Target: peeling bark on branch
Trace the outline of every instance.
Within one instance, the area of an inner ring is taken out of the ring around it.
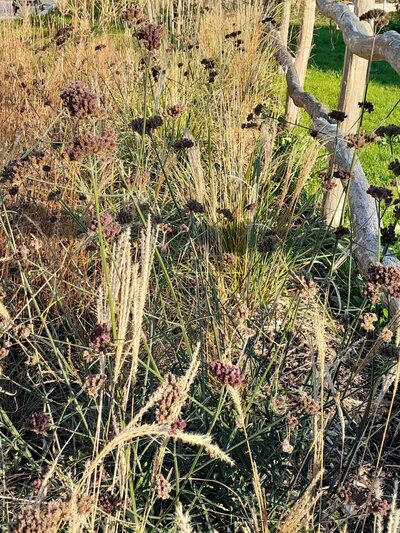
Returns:
[[[388,62],[399,75],[400,73],[400,34],[395,31],[388,31],[374,37],[369,35],[359,18],[344,4],[335,2],[331,0],[317,0],[317,7],[321,13],[337,23],[343,34],[344,41],[346,45],[353,54],[368,60],[384,60]]]
[[[353,149],[348,148],[345,138],[342,133],[337,131],[337,126],[329,121],[327,107],[316,99],[312,94],[304,91],[296,71],[293,58],[286,47],[282,46],[278,34],[271,24],[267,24],[267,30],[270,34],[273,44],[275,57],[286,72],[286,79],[289,93],[297,106],[303,108],[312,119],[317,140],[326,148],[331,155],[335,154],[335,160],[338,167],[351,172],[348,197],[351,215],[353,234],[352,249],[361,272],[367,276],[369,267],[377,262],[380,225],[374,200],[367,192],[369,184],[362,167]],[[389,251],[382,260],[383,265],[400,265],[393,253]],[[400,312],[400,301],[396,299],[390,299],[390,311],[393,316],[397,316]]]

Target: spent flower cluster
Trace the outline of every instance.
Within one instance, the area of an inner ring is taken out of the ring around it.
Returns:
[[[143,41],[145,47],[148,51],[152,51],[157,50],[161,48],[163,34],[165,29],[163,25],[150,24],[139,28],[136,33],[138,40]]]
[[[379,263],[374,264],[368,270],[368,282],[366,287],[364,290],[364,295],[370,297],[371,301],[379,301],[379,290],[383,287],[387,290],[388,294],[394,298],[400,298],[400,267],[393,265],[386,266]]]
[[[177,378],[173,373],[168,373],[166,376],[165,382],[161,388],[161,393],[159,398],[156,403],[156,419],[159,424],[176,424],[179,413],[183,402],[186,398],[186,394],[182,378]],[[177,424],[174,429],[175,431],[180,429]]]
[[[51,423],[51,419],[50,414],[39,411],[40,412],[34,412],[31,416],[26,422],[24,427],[29,431],[41,435],[48,431],[50,427]]]
[[[240,368],[236,365],[232,365],[218,360],[214,360],[210,365],[210,369],[213,374],[218,380],[222,385],[228,385],[237,388],[241,386],[243,382],[244,378],[241,373]]]
[[[373,8],[375,9],[371,9],[364,13],[359,17],[361,21],[366,21],[375,22],[378,27],[380,28],[384,27],[388,25],[389,21],[386,16],[386,12],[384,10],[377,8]]]
[[[115,149],[117,144],[115,131],[110,130],[106,130],[100,137],[88,132],[79,135],[74,139],[73,143],[66,148],[65,155],[70,161],[79,161],[90,155],[98,154],[111,151]]]
[[[106,211],[101,214],[100,219],[101,226],[103,235],[106,240],[112,241],[121,231],[121,227],[119,223],[115,221],[113,217],[109,211]],[[89,223],[88,228],[88,233],[92,235],[97,235],[99,231],[99,227],[97,214],[95,213]]]
[[[132,121],[131,121],[130,125],[133,131],[141,135],[143,134],[143,132],[147,134],[151,134],[154,130],[162,126],[163,120],[161,116],[157,115],[144,118],[140,117],[136,118]]]
[[[95,326],[90,335],[90,348],[98,352],[102,352],[106,351],[110,344],[111,340],[110,329],[106,323],[99,323],[95,325]]]
[[[88,85],[81,81],[76,81],[66,86],[60,93],[60,97],[64,106],[72,117],[79,119],[85,119],[89,117],[99,117],[104,115],[104,111],[100,106],[97,95],[92,91]]]

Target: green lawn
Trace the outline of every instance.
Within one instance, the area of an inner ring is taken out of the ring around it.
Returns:
[[[345,48],[341,33],[335,26],[318,25],[315,30],[314,44],[305,85],[306,89],[311,92],[319,99],[332,108],[336,107],[338,99]],[[400,104],[391,114],[389,118],[385,120],[400,98],[400,82],[399,77],[393,69],[386,62],[373,62],[367,100],[374,104],[376,110],[371,114],[365,115],[363,128],[370,132],[382,123],[400,123]],[[390,157],[389,148],[382,144],[370,146],[361,153],[360,157],[371,183],[387,183],[392,177],[387,168]],[[400,146],[397,154],[400,158]]]

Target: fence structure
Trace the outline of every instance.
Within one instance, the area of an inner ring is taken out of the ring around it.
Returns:
[[[341,169],[351,172],[348,194],[348,198],[352,222],[353,238],[351,250],[362,273],[367,274],[370,267],[377,262],[379,255],[379,238],[381,229],[375,201],[367,192],[369,184],[361,164],[353,148],[349,148],[345,136],[328,117],[328,108],[311,94],[304,91],[302,82],[297,73],[295,61],[271,23],[267,25],[274,46],[276,58],[285,71],[289,95],[296,106],[305,110],[312,120],[315,137],[328,151]],[[388,31],[382,34],[372,35],[356,14],[347,5],[329,0],[317,0],[317,7],[321,13],[336,23],[342,32],[348,53],[371,62],[375,60],[386,60],[400,75],[400,34],[394,31]],[[398,328],[400,315],[400,300],[388,298],[391,313]],[[400,266],[400,262],[389,249],[381,261],[386,266]],[[351,78],[346,80],[345,90],[352,91],[351,84],[361,82],[354,72]],[[332,209],[340,209],[340,205],[332,203]]]

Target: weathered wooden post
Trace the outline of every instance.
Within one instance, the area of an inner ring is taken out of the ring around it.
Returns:
[[[301,27],[297,45],[295,62],[295,66],[301,85],[304,84],[309,59],[312,45],[315,19],[316,0],[302,0],[301,23]],[[297,123],[299,110],[295,105],[288,93],[287,97],[285,118],[290,123]]]
[[[290,23],[291,5],[291,0],[285,0],[282,5],[282,10],[280,26],[279,31],[281,40],[283,45],[287,46],[288,42],[289,28]]]
[[[358,121],[360,114],[360,110],[358,103],[363,101],[365,93],[368,67],[368,60],[364,59],[353,54],[346,47],[340,93],[338,105],[338,109],[345,112],[347,117],[340,125],[340,129],[344,134],[356,132],[359,125]],[[340,180],[335,180],[336,187],[326,192],[324,203],[323,215],[326,224],[336,227],[340,224],[344,207],[344,190]],[[375,0],[354,0],[354,12],[358,17],[369,10],[374,8]],[[372,35],[372,28],[368,22],[363,23],[366,33]],[[331,161],[331,166],[334,161],[334,156]]]

